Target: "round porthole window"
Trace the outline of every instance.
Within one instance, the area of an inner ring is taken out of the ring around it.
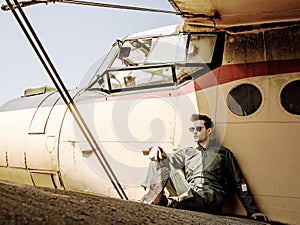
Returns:
[[[260,106],[262,103],[262,95],[259,89],[255,86],[251,84],[242,84],[238,86],[237,86],[230,91],[227,97],[227,105],[231,112],[237,115],[241,116],[245,116],[253,114]]]
[[[280,97],[282,107],[291,114],[300,115],[300,80],[296,80],[289,83],[282,89]]]

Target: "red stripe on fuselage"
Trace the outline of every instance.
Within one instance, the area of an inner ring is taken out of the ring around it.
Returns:
[[[201,90],[207,88],[218,85],[227,83],[246,78],[273,75],[291,73],[296,72],[300,72],[300,59],[293,60],[283,60],[277,61],[259,62],[239,64],[234,64],[222,65],[221,67],[217,68],[210,72],[195,79],[195,91]]]

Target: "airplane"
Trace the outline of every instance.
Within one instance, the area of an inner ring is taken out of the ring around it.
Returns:
[[[299,163],[300,153],[298,149],[300,128],[300,64],[299,31],[300,2],[296,0],[278,1],[220,1],[216,0],[190,1],[169,0],[175,11],[184,20],[183,24],[160,28],[129,35],[120,40],[116,40],[106,57],[91,69],[89,82],[82,88],[68,91],[67,97],[63,97],[66,91],[59,92],[56,88],[49,87],[31,88],[25,90],[23,97],[11,100],[0,107],[0,180],[38,186],[92,193],[137,201],[146,192],[140,187],[146,176],[149,160],[142,151],[159,144],[167,153],[194,143],[188,131],[191,114],[197,112],[208,115],[215,120],[217,135],[224,145],[232,150],[250,186],[251,191],[260,209],[273,220],[283,223],[296,224],[300,222]],[[224,213],[244,215],[245,211],[236,197],[232,196],[224,208]]]

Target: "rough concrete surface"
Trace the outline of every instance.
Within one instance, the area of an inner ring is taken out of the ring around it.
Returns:
[[[148,205],[142,203],[99,196],[82,193],[53,189],[41,188],[23,185],[13,185],[0,182],[0,224],[70,224],[157,224],[161,225],[168,224],[203,224],[207,225],[224,224],[236,225],[241,224],[251,225],[258,224],[266,224],[258,222],[239,218],[213,215],[202,213],[183,210],[172,209],[160,206]]]

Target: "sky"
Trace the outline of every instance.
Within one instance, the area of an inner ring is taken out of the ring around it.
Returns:
[[[107,53],[116,39],[120,39],[129,34],[169,25],[181,24],[182,20],[179,16],[171,14],[147,12],[141,12],[128,10],[114,9],[58,3],[47,3],[23,8],[24,11],[67,88],[72,89],[78,87],[86,72],[96,61]],[[10,11],[4,11],[0,10],[0,74],[1,78],[0,99],[0,106],[11,99],[18,98],[24,94],[24,90],[28,88],[43,86],[54,86],[48,75],[13,15]],[[109,1],[93,0],[95,2],[117,4],[168,10],[173,10],[167,0],[113,0]],[[6,4],[6,1],[1,0],[0,4]]]

